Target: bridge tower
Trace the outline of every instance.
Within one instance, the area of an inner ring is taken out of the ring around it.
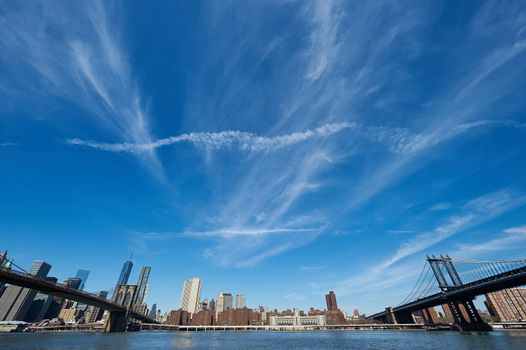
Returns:
[[[454,319],[455,324],[463,331],[492,331],[492,327],[483,320],[477,310],[472,299],[468,299],[454,300],[448,300],[447,305]],[[428,262],[440,288],[444,292],[464,286],[451,258],[447,255],[445,257],[441,255],[440,257],[427,257]],[[466,311],[462,313],[462,307]]]
[[[119,304],[124,305],[127,311],[121,312],[111,311],[109,312],[105,321],[105,332],[121,332],[126,331],[127,324],[130,318],[130,311],[132,310],[137,293],[138,285],[117,285],[113,295],[112,301]]]

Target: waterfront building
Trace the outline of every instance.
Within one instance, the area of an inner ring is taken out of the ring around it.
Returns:
[[[190,314],[188,311],[179,309],[181,310],[171,310],[169,314],[166,321],[167,323],[175,325],[186,325],[190,324]]]
[[[321,326],[326,324],[326,318],[324,315],[308,316],[301,316],[298,310],[295,310],[295,314],[291,316],[287,316],[271,315],[270,318],[270,325],[273,326]]]
[[[336,297],[335,292],[331,291],[325,295],[327,310],[325,314],[326,322],[327,324],[332,325],[344,324],[348,322],[345,316],[342,311],[338,309]]]
[[[117,285],[126,285],[128,282],[133,266],[133,262],[131,260],[131,256],[129,261],[128,259],[125,263],[124,263],[119,276],[117,283]]]
[[[211,310],[201,310],[194,314],[191,320],[191,325],[204,325],[208,326],[213,325],[215,324],[214,319],[214,312]]]
[[[502,322],[513,322],[526,321],[526,288],[512,288],[510,289],[503,290],[485,294],[486,300],[485,304],[491,316],[495,317]]]
[[[83,311],[80,310],[72,307],[70,308],[64,308],[60,311],[59,318],[63,319],[65,323],[77,323],[79,320],[83,315]]]
[[[34,322],[39,321],[45,318],[45,316],[48,311],[53,299],[54,298],[50,295],[38,292],[33,300],[29,309],[23,321],[30,322]],[[47,277],[46,280],[52,283],[57,283],[57,279],[54,277]]]
[[[332,291],[329,292],[329,293],[325,295],[326,303],[328,312],[329,311],[334,311],[338,310],[336,298],[335,293]]]
[[[104,314],[104,309],[99,308],[92,305],[89,305],[85,313],[85,322],[88,323],[93,323],[98,321],[101,320]],[[108,295],[108,291],[102,291],[97,294],[101,298],[106,299]]]
[[[232,305],[233,299],[231,294],[229,293],[224,293],[221,291],[218,295],[217,302],[216,300],[215,307],[215,313],[216,319],[218,318],[219,314],[220,313],[230,309],[232,309]]]
[[[190,279],[185,280],[183,284],[183,288],[181,297],[180,308],[181,309],[190,313],[190,314],[194,314],[198,309],[198,304],[200,300],[200,296],[202,284],[199,278],[194,277]]]
[[[15,320],[20,321],[24,320],[31,305],[37,293],[37,291],[13,285],[9,285],[6,289],[2,296],[0,298],[0,321],[13,321]],[[46,277],[49,272],[51,265],[43,261],[35,261],[31,267],[29,274],[39,277]]]
[[[235,304],[235,308],[237,309],[241,309],[245,308],[246,305],[245,304],[246,300],[244,295],[242,294],[238,294],[237,296],[236,294]]]
[[[138,287],[137,295],[135,303],[138,304],[142,304],[146,302],[147,291],[148,285],[148,281],[151,270],[151,267],[147,266],[143,266],[140,271],[139,278],[137,283]]]
[[[209,303],[208,304],[208,309],[213,310],[211,311],[215,311],[216,305],[216,303],[214,299],[211,299]]]

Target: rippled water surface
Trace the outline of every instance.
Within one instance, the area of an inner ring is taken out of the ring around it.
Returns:
[[[355,331],[355,332],[224,332],[173,333],[155,332],[114,333],[110,334],[98,333],[30,333],[0,334],[0,349],[120,349],[270,349],[274,350],[287,349],[446,349],[454,350],[465,349],[499,349],[522,350],[526,349],[526,331],[502,331],[487,333],[428,332]]]

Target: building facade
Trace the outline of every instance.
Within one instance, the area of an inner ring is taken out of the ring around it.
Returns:
[[[329,293],[325,295],[326,303],[328,312],[329,311],[334,311],[338,310],[336,298],[335,293],[332,291],[329,292]]]
[[[127,284],[133,267],[133,263],[131,260],[127,260],[123,265],[122,269],[117,282],[117,285],[125,285]]]
[[[228,310],[232,309],[233,302],[233,298],[231,294],[230,293],[226,293],[220,292],[218,295],[217,301],[215,303],[215,312],[216,320],[217,320],[220,313]]]
[[[184,281],[180,305],[180,309],[188,312],[192,314],[196,313],[198,310],[202,285],[200,279],[193,277],[195,278],[188,279]]]
[[[23,321],[25,318],[37,293],[37,291],[13,285],[9,285],[6,289],[2,296],[0,298],[0,321]],[[51,268],[51,265],[43,261],[35,261],[30,269],[29,274],[39,277],[46,277]]]
[[[137,283],[138,287],[137,295],[135,303],[138,304],[144,304],[146,301],[148,285],[148,281],[151,270],[151,267],[145,266],[143,266],[140,271],[139,278]]]
[[[237,294],[235,300],[235,308],[237,309],[241,309],[245,308],[246,304],[246,299],[244,295],[242,294]]]
[[[502,322],[513,322],[526,321],[526,288],[513,288],[485,294],[486,300],[486,306],[491,316],[495,317]]]
[[[85,284],[87,281],[90,271],[86,270],[78,270],[75,276],[75,278],[81,279],[80,280],[80,284],[78,288],[80,290],[84,290]]]
[[[270,316],[270,325],[273,326],[322,326],[326,324],[326,319],[324,315],[308,316],[301,316],[297,310],[296,310],[293,316],[282,316],[274,315]]]

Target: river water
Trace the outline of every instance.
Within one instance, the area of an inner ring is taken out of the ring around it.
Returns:
[[[292,349],[314,349],[318,350],[331,349],[442,349],[454,350],[469,349],[497,349],[522,350],[526,349],[526,331],[500,331],[484,333],[435,332],[409,331],[336,331],[332,332],[193,332],[189,333],[165,332],[96,333],[24,333],[0,334],[0,349],[30,349],[91,349],[95,350],[118,349],[190,349],[267,349],[271,350]]]

